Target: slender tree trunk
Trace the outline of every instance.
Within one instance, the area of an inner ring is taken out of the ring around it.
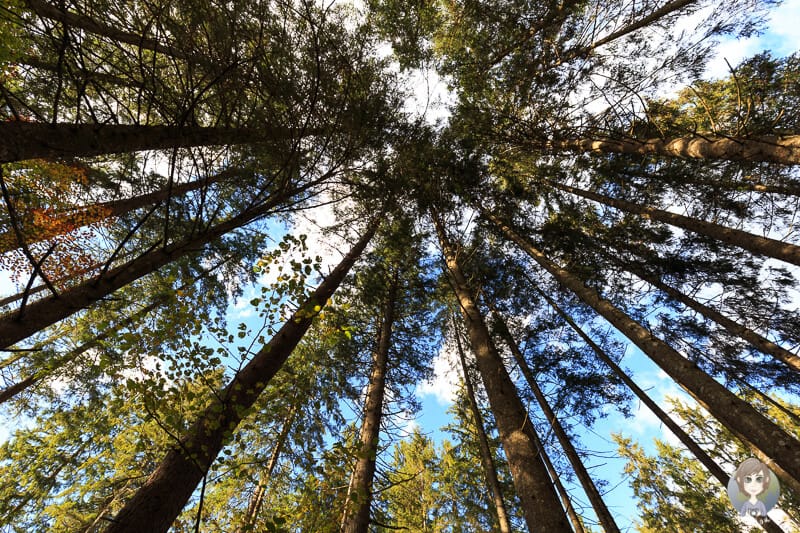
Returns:
[[[511,533],[511,528],[494,462],[493,456],[477,401],[474,392],[459,332],[454,318],[454,335],[463,373],[467,396],[476,429],[479,445],[481,460],[488,487],[494,503],[498,521],[498,525],[501,533]]]
[[[601,525],[607,533],[620,533],[620,530],[577,452],[572,444],[571,440],[555,415],[542,391],[539,387],[528,364],[499,313],[494,313],[498,320],[498,332],[510,349],[518,366],[526,380],[538,403],[554,432],[561,446],[592,505]]]
[[[723,487],[727,487],[730,477],[697,443],[691,436],[633,381],[626,371],[617,365],[613,360],[556,302],[542,290],[534,286],[534,288],[548,303],[569,325],[607,366],[621,379],[636,396],[675,436],[694,456]],[[768,522],[764,524],[764,528],[771,533],[783,533],[783,530],[768,516]]]
[[[237,533],[246,533],[254,531],[255,522],[262,506],[267,487],[289,434],[293,424],[297,411],[297,406],[293,405],[285,419],[280,433],[275,444],[266,469],[260,477],[259,482],[248,502],[248,507],[241,526],[237,529]]]
[[[746,250],[758,255],[768,256],[800,266],[800,246],[752,234],[744,231],[654,208],[612,198],[548,180],[547,183],[561,190],[625,211],[641,215],[645,218],[656,220],[697,233]]]
[[[574,533],[586,533],[586,530],[580,517],[577,513],[572,502],[569,494],[561,481],[560,477],[551,460],[543,443],[534,430],[529,432],[537,448],[544,464],[549,474],[572,526]]]
[[[248,210],[207,230],[201,234],[166,246],[157,247],[122,265],[111,269],[103,275],[70,288],[59,294],[40,299],[25,306],[24,313],[14,312],[0,317],[0,348],[5,348],[89,306],[120,288],[146,275],[179,258],[199,250],[208,243],[225,234],[267,214],[269,210],[289,197],[289,192],[277,195],[258,208]]]
[[[46,367],[11,385],[0,391],[0,404],[10,400],[16,396],[52,374],[54,370],[64,368],[90,349],[94,348],[123,329],[137,323],[141,319],[155,309],[166,302],[172,294],[162,294],[154,298],[152,302],[96,336],[91,340],[86,342],[49,362]],[[226,262],[230,260],[230,256],[182,285],[176,290],[182,290],[196,282]],[[44,347],[47,343],[43,343],[38,345]]]
[[[25,0],[28,7],[40,17],[63,23],[67,26],[72,27],[109,38],[114,41],[133,45],[140,48],[158,52],[177,58],[188,59],[192,57],[181,50],[175,48],[174,44],[166,44],[145,36],[127,32],[118,28],[105,24],[85,15],[75,14],[57,7],[44,0]]]
[[[500,436],[528,528],[532,531],[562,532],[567,533],[571,530],[535,444],[525,430],[530,424],[526,411],[517,393],[516,389],[490,336],[488,330],[460,267],[456,250],[447,238],[439,216],[435,212],[432,216],[450,275],[454,291],[459,301],[479,371],[499,430]]]
[[[658,20],[687,6],[697,2],[697,0],[672,0],[660,8],[655,10],[651,14],[641,18],[598,40],[593,43],[578,55],[584,55],[597,48],[638,30],[648,26]]]
[[[556,139],[542,143],[534,143],[534,147],[563,151],[605,153],[619,153],[637,155],[652,155],[693,159],[772,162],[789,165],[800,164],[800,135],[764,136],[746,138],[736,137],[722,137],[712,134],[702,136],[698,135],[668,139],[657,138],[640,140],[632,139],[592,138]]]
[[[795,354],[771,341],[754,331],[731,319],[710,307],[684,294],[677,289],[667,285],[656,277],[648,274],[640,268],[612,259],[624,269],[665,293],[682,304],[721,326],[726,330],[748,342],[763,353],[768,354],[783,362],[796,371],[800,371],[800,356]]]
[[[119,217],[136,209],[152,205],[166,200],[171,197],[181,196],[189,192],[204,188],[236,175],[236,170],[225,170],[214,176],[200,179],[191,182],[178,184],[138,196],[78,207],[55,215],[64,224],[59,227],[42,227],[36,228],[32,235],[25,240],[27,245],[47,240],[64,233],[63,227],[78,228],[114,217]],[[16,249],[21,246],[12,230],[0,233],[0,254]],[[25,226],[23,221],[23,233],[32,233]]]
[[[319,135],[320,129],[294,130],[289,128],[265,126],[257,129],[240,129],[187,126],[181,127],[169,126],[72,124],[53,124],[13,121],[0,123],[0,163],[39,158],[52,159],[95,156],[115,153],[178,148],[183,147],[244,144],[291,138],[302,135]]]
[[[370,224],[366,232],[337,266],[270,340],[234,378],[220,395],[221,402],[216,401],[199,416],[185,434],[178,445],[171,450],[143,485],[118,514],[105,533],[158,533],[167,531],[225,444],[229,442],[240,421],[262,392],[276,372],[281,368],[312,323],[313,319],[333,294],[375,233],[381,219],[378,215]]]
[[[360,447],[351,479],[345,504],[342,533],[367,533],[369,529],[373,481],[376,468],[376,459],[379,445],[380,425],[382,420],[388,359],[395,316],[395,311],[399,281],[399,272],[395,271],[383,307],[382,316],[375,349],[373,353],[372,369],[365,400],[363,419],[360,435]]]
[[[475,207],[508,238],[519,245],[531,258],[558,280],[559,284],[568,289],[607,320],[644,352],[663,370],[688,392],[696,401],[733,432],[737,433],[774,461],[786,474],[788,482],[800,480],[800,443],[795,439],[744,401],[736,396],[690,361],[673,349],[608,301],[601,298],[595,290],[583,284],[577,277],[553,263],[540,251],[513,231],[510,227],[484,208]]]

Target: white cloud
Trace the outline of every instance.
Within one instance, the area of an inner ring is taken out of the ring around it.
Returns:
[[[457,354],[454,347],[449,346],[449,343],[444,343],[433,361],[433,365],[434,375],[432,379],[424,381],[417,386],[417,394],[421,396],[428,395],[434,396],[439,404],[443,406],[450,406],[455,400],[459,382],[461,378],[460,365]]]
[[[770,50],[774,56],[781,56],[790,54],[800,49],[800,0],[785,0],[782,4],[772,10],[767,23],[767,30],[764,34],[744,39],[724,39],[716,48],[717,52],[714,59],[710,61],[706,71],[706,77],[723,78],[730,75],[730,71],[725,59],[733,68],[744,59],[765,50]]]

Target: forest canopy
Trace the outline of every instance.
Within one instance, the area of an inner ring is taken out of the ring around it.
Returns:
[[[800,526],[800,238],[796,231],[800,194],[800,57],[767,50],[733,64],[722,78],[705,75],[721,41],[758,35],[779,3],[772,0],[505,0],[318,2],[311,0],[5,0],[0,9],[0,263],[0,381],[0,531],[120,532],[512,532],[792,531]],[[726,493],[732,473],[749,456],[763,462],[779,480],[781,499],[770,514],[741,517]],[[604,446],[598,425],[613,416],[623,421],[646,409],[670,437],[647,448],[618,431],[613,437],[617,472],[594,468]],[[419,392],[441,360],[459,377],[446,428],[418,428],[412,420],[426,407]],[[433,121],[411,103],[425,99],[412,81],[428,78],[446,83],[449,102]],[[680,397],[665,399],[646,382],[642,365],[628,367],[631,353],[660,372]],[[636,499],[627,510],[609,502],[609,491],[628,482]]]

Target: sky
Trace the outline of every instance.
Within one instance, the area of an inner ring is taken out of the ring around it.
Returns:
[[[611,432],[620,432],[637,440],[652,454],[652,439],[659,438],[675,444],[676,440],[645,406],[635,406],[633,419],[626,419],[614,409],[609,409],[608,417],[598,422],[592,431],[578,432],[585,446],[604,453],[590,460],[589,465],[593,474],[610,482],[610,490],[606,496],[609,505],[624,530],[630,528],[637,515],[633,495],[626,480],[620,476],[625,462],[613,457],[616,446],[610,439]],[[727,40],[719,45],[716,58],[710,62],[706,72],[708,77],[723,77],[729,74],[727,62],[734,66],[745,58],[766,49],[771,50],[777,57],[800,50],[800,0],[788,0],[772,12],[765,34],[743,40]],[[407,431],[417,427],[437,440],[444,438],[441,428],[451,421],[446,411],[452,403],[456,385],[460,377],[457,361],[451,350],[442,349],[433,362],[435,374],[433,380],[418,385],[417,392],[422,401],[422,411],[416,418],[406,422]],[[305,214],[296,220],[294,231],[308,234],[311,250],[325,257],[323,272],[337,264],[346,248],[341,241],[324,234],[321,229],[332,224],[334,219],[330,209],[320,209]],[[446,103],[452,100],[444,83],[432,72],[414,74],[409,83],[416,88],[413,96],[407,103],[407,110],[422,113],[430,123],[447,116]],[[690,401],[667,376],[636,349],[629,347],[621,364],[631,370],[640,385],[663,406],[666,396],[676,397]],[[246,292],[243,297],[231,304],[227,314],[233,323],[252,320],[254,312],[248,303],[254,294]],[[0,270],[0,297],[17,292],[7,273]],[[572,486],[571,490],[578,501],[588,508],[585,498],[579,488]],[[0,427],[0,442],[6,438],[7,428]],[[264,284],[270,280],[262,278]]]

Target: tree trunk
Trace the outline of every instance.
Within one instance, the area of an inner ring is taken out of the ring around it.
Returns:
[[[531,424],[514,385],[492,341],[485,323],[462,272],[456,251],[447,238],[437,214],[433,212],[432,216],[450,275],[454,291],[460,304],[479,371],[494,415],[525,519],[530,530],[569,533],[571,530],[535,444],[525,430]]]
[[[800,372],[800,357],[786,349],[767,339],[756,332],[729,318],[710,307],[697,301],[674,288],[665,284],[659,279],[634,266],[624,264],[620,261],[613,260],[624,269],[650,284],[684,305],[721,326],[726,330],[748,342],[763,353],[768,354],[783,362],[795,370]]]
[[[106,533],[166,532],[187,502],[222,448],[230,441],[237,426],[275,374],[280,369],[312,323],[313,319],[333,294],[375,233],[381,219],[378,215],[370,224],[366,232],[337,266],[270,340],[233,379],[219,396],[220,402],[216,401],[200,414],[176,447],[170,450],[153,473],[113,520]]]
[[[516,243],[543,268],[556,278],[561,285],[568,289],[607,320],[636,345],[700,404],[724,425],[740,435],[780,466],[795,483],[800,478],[800,443],[744,401],[736,396],[690,361],[673,349],[608,301],[601,298],[595,290],[586,286],[575,276],[555,264],[498,218],[481,207],[475,207],[510,239]]]
[[[291,138],[302,135],[320,135],[320,129],[293,130],[289,128],[265,126],[257,129],[241,129],[188,126],[180,127],[168,126],[72,124],[61,123],[53,124],[13,121],[0,123],[0,163],[39,158],[48,159],[95,156],[116,153],[198,146],[229,145],[264,142]]]
[[[395,318],[395,311],[399,281],[399,273],[395,270],[387,297],[385,301],[375,349],[373,353],[372,369],[365,400],[363,419],[360,435],[360,446],[345,503],[342,533],[367,533],[369,529],[372,498],[372,488],[375,472],[385,391],[385,385],[392,331]]]
[[[501,533],[511,533],[511,528],[500,485],[493,457],[478,404],[475,396],[458,329],[454,317],[453,322],[456,344],[463,373],[467,396],[476,429],[480,449],[481,461],[486,478],[487,484],[494,503],[498,520],[498,525]]]
[[[560,444],[583,488],[600,522],[606,533],[620,533],[620,530],[577,452],[572,444],[571,440],[555,415],[542,391],[539,387],[528,364],[499,313],[495,313],[498,320],[498,332],[510,349],[518,366],[526,380],[538,403],[554,432]]]
[[[0,391],[0,404],[10,400],[14,397],[37,383],[42,379],[50,375],[53,369],[61,369],[72,362],[88,350],[97,346],[123,329],[128,327],[135,323],[168,300],[171,294],[162,294],[154,298],[152,302],[96,336],[91,340],[86,342],[51,361],[47,363],[47,368],[42,369]],[[229,256],[182,285],[175,290],[182,290],[198,281],[226,262],[230,260]],[[47,343],[41,343],[37,346],[43,346]]]
[[[189,192],[201,189],[236,175],[236,170],[229,169],[211,177],[199,179],[191,182],[178,184],[138,196],[77,207],[68,211],[55,214],[67,226],[75,229],[105,220],[109,218],[121,216],[139,208],[156,204],[172,197],[180,196]],[[35,229],[35,234],[26,239],[26,245],[48,240],[65,232],[59,227],[41,227]],[[0,254],[16,249],[21,246],[12,230],[0,233]],[[22,226],[27,223],[23,219]],[[27,228],[23,227],[23,234]]]
[[[26,306],[23,313],[13,312],[0,317],[0,348],[5,348],[89,306],[120,288],[142,277],[183,256],[199,250],[208,243],[225,234],[267,214],[269,210],[288,197],[287,192],[274,197],[260,207],[246,211],[229,220],[207,230],[198,236],[165,246],[156,248],[120,266],[111,269],[105,274],[65,290],[59,294],[40,299]]]
[[[237,533],[246,533],[254,531],[254,526],[262,505],[265,493],[272,474],[276,466],[286,440],[289,434],[297,412],[297,406],[293,405],[285,419],[280,433],[275,444],[266,469],[260,477],[259,482],[248,502],[248,508],[242,522],[242,525],[237,529]]]
[[[561,190],[625,211],[641,215],[645,218],[659,221],[694,232],[749,251],[755,254],[773,257],[800,266],[800,246],[752,234],[744,231],[654,208],[612,198],[552,181],[547,179],[547,183]]]
[[[632,139],[592,138],[556,139],[542,143],[534,143],[534,148],[569,151],[581,153],[619,153],[637,155],[651,155],[697,159],[743,161],[761,161],[792,165],[800,164],[800,136],[795,135],[773,136],[768,135],[748,138],[734,137],[723,137],[712,134],[706,134],[668,139],[657,138],[640,140]]]
[[[692,437],[634,382],[628,374],[614,362],[608,354],[596,343],[584,331],[572,318],[542,290],[534,286],[534,288],[548,303],[570,326],[596,354],[629,388],[673,434],[720,483],[723,487],[727,487],[730,476],[696,443]],[[783,533],[783,530],[769,517],[769,521],[763,525],[769,533]]]
[[[83,15],[71,13],[52,5],[45,0],[26,0],[27,6],[40,17],[63,23],[64,25],[76,28],[91,33],[107,37],[116,42],[122,42],[177,58],[188,59],[192,57],[181,50],[176,49],[173,44],[165,44],[143,35],[130,33],[109,25],[99,22],[93,18]]]

